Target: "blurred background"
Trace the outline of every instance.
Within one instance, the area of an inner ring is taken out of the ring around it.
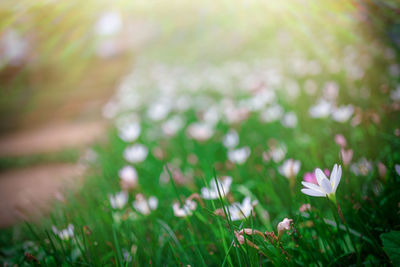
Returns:
[[[398,65],[380,68],[379,61],[370,62],[370,58],[381,54],[393,60],[400,48],[400,9],[397,1],[311,1],[301,0],[279,1],[182,1],[109,1],[103,0],[71,1],[53,0],[21,1],[2,0],[0,4],[0,161],[1,218],[2,225],[13,223],[13,218],[7,217],[15,207],[26,209],[32,202],[45,204],[67,181],[79,179],[82,171],[76,164],[93,142],[101,141],[106,134],[107,122],[102,115],[102,107],[114,94],[122,78],[135,69],[145,64],[165,63],[189,67],[202,64],[218,65],[228,61],[254,61],[271,57],[281,62],[282,71],[292,68],[290,61],[301,51],[301,55],[318,62],[315,72],[319,74],[318,64],[335,69],[332,59],[340,57],[350,59],[354,50],[371,64],[376,75],[382,72],[400,72]],[[367,77],[364,72],[360,74],[357,69],[348,69],[354,76]],[[20,195],[31,196],[34,201],[20,199]],[[375,88],[380,88],[382,84],[377,79]]]

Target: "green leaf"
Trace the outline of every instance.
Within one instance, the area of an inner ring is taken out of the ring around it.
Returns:
[[[384,248],[385,251],[389,257],[392,262],[394,266],[400,266],[400,231],[392,231],[390,232],[381,234],[380,237],[382,241]]]

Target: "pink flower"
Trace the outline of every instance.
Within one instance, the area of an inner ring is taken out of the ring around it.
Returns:
[[[346,147],[347,143],[345,137],[341,134],[337,134],[335,137],[335,141],[339,146],[343,148]]]
[[[353,150],[351,149],[346,150],[343,148],[341,148],[341,151],[340,151],[342,159],[344,165],[347,166],[349,165],[352,159],[353,155]]]
[[[291,225],[293,222],[293,220],[292,219],[284,218],[284,220],[277,225],[278,234],[278,238],[286,231],[291,229]]]
[[[315,169],[314,172],[309,172],[305,173],[303,178],[305,182],[313,183],[317,185],[318,185],[318,184],[315,174]],[[325,169],[324,172],[328,177],[330,175],[330,171],[327,169]]]
[[[311,210],[311,208],[310,204],[302,204],[299,209],[300,212],[305,212]]]
[[[317,184],[317,181],[314,173],[308,172],[304,174],[304,181],[311,183]]]
[[[381,162],[379,162],[378,165],[378,171],[381,178],[384,179],[386,175],[387,169],[385,165]]]

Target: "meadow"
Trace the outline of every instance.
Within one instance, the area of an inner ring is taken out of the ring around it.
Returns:
[[[227,4],[163,4],[159,7],[144,3],[131,9],[163,26],[158,40],[136,57],[132,69],[120,79],[114,95],[103,105],[102,116],[109,121],[107,140],[92,147],[79,160],[86,170],[85,184],[79,190],[71,192],[55,204],[51,214],[34,223],[28,222],[3,230],[0,236],[0,259],[4,266],[174,266],[400,266],[400,80],[399,47],[378,32],[366,32],[364,18],[355,5],[327,1],[323,6],[314,1],[308,4],[297,1],[270,6],[259,1],[234,7]]]

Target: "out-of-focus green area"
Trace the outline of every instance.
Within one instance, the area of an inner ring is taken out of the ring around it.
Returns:
[[[126,72],[128,67],[139,58],[185,63],[212,62],[242,58],[246,59],[262,57],[263,53],[274,54],[284,58],[294,50],[300,50],[317,59],[327,62],[341,53],[334,38],[341,38],[342,43],[356,44],[367,40],[351,33],[353,27],[357,31],[364,31],[373,43],[382,37],[399,45],[399,11],[397,1],[326,1],[322,4],[318,1],[236,1],[126,1],[39,1],[1,1],[0,6],[0,36],[1,40],[0,77],[0,130],[4,131],[26,126],[32,126],[45,121],[95,116],[90,107],[99,107],[112,93],[118,78]]]

